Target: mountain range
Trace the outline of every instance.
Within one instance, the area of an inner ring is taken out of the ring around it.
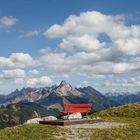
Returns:
[[[63,81],[57,86],[46,87],[34,88],[29,87],[19,90],[17,89],[13,92],[7,95],[0,95],[0,129],[6,127],[24,123],[25,122],[29,119],[36,117],[41,117],[49,115],[57,116],[61,115],[62,110],[63,112],[64,103],[92,103],[92,112],[94,112],[107,109],[112,107],[117,106],[131,102],[139,102],[140,97],[140,93],[134,94],[133,95],[126,93],[121,94],[115,93],[109,93],[105,95],[102,94],[98,91],[92,87],[90,86],[79,88],[75,88],[65,81]]]
[[[109,92],[108,94],[107,92],[105,96],[109,99],[114,101],[122,105],[125,104],[133,103],[138,102],[140,102],[140,92],[131,93],[129,92],[116,93],[118,92],[113,93]]]
[[[63,80],[60,84],[61,85],[48,87],[34,88],[29,87],[19,90],[17,89],[13,92],[8,95],[1,95],[0,98],[0,104],[2,105],[13,104],[13,103],[18,105],[23,106],[31,107],[41,114],[42,115],[55,115],[55,116],[59,115],[59,113],[63,111],[64,102],[65,103],[92,103],[93,105],[93,111],[97,111],[112,107],[112,106],[116,106],[119,104],[114,101],[111,100],[104,96],[98,91],[91,87],[90,86],[81,88],[76,88],[72,87],[69,83]]]

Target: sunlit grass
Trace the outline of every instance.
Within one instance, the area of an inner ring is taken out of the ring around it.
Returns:
[[[125,105],[123,106],[114,108],[102,111],[96,113],[91,115],[92,118],[95,117],[99,116],[106,121],[113,122],[122,122],[127,124],[125,126],[121,126],[116,128],[106,129],[93,129],[90,131],[91,139],[92,140],[127,140],[140,140],[140,103],[137,103],[133,104]]]
[[[7,128],[6,128],[0,131],[0,140],[56,140],[61,138],[63,140],[64,134],[65,136],[65,131],[62,129],[54,126],[50,126],[37,124],[31,124],[29,125],[20,125],[15,127]]]

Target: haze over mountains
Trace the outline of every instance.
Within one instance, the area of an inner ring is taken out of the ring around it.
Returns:
[[[119,105],[115,102],[109,99],[108,99],[99,92],[90,86],[81,88],[75,88],[65,81],[63,81],[57,86],[48,87],[34,88],[30,88],[30,87],[19,90],[18,89],[8,95],[1,95],[0,98],[0,104],[4,104],[5,105],[9,104],[14,103],[25,106],[29,106],[34,108],[41,113],[46,113],[50,115],[58,115],[60,111],[63,111],[63,107],[64,103],[92,103],[93,105],[93,110],[96,111],[101,110],[112,107],[112,106],[116,106]]]
[[[59,116],[63,110],[64,104],[65,103],[91,103],[93,104],[93,108],[92,112],[106,109],[123,104],[129,103],[132,102],[139,102],[140,100],[140,93],[134,95],[130,95],[126,94],[122,95],[110,93],[103,95],[92,87],[89,86],[80,88],[75,88],[65,81],[63,81],[57,86],[45,87],[35,88],[27,87],[29,88],[24,88],[20,90],[17,89],[13,92],[8,95],[0,95],[0,106],[1,104],[0,112],[0,116],[1,118],[5,118],[6,117],[7,122],[4,121],[6,120],[0,119],[0,128],[2,128],[15,125],[24,123],[25,122],[29,119],[36,117],[46,116],[48,115]],[[3,106],[1,105],[5,105],[5,107]]]
[[[134,93],[126,92],[120,93],[114,92],[116,93],[106,93],[106,95],[105,96],[110,99],[120,104],[127,104],[131,103],[140,102],[140,92],[136,92]]]
[[[12,103],[22,106],[32,107],[34,109],[42,115],[53,115],[57,116],[63,109],[64,103],[92,103],[93,105],[93,111],[97,111],[106,109],[111,107],[121,105],[119,104],[124,104],[138,102],[140,101],[140,93],[139,93],[132,95],[127,93],[127,94],[124,93],[120,95],[121,94],[115,93],[107,93],[106,95],[102,95],[101,93],[90,86],[80,88],[76,88],[72,87],[69,83],[63,80],[58,86],[45,87],[35,88],[28,87],[20,90],[17,89],[13,92],[8,95],[0,95],[0,103],[1,105],[14,104]]]

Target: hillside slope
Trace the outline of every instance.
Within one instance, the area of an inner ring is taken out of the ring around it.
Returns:
[[[0,140],[61,140],[59,139],[64,140],[65,138],[65,131],[62,129],[57,127],[51,126],[42,125],[38,124],[30,124],[28,125],[21,125],[14,127],[8,128],[1,130],[0,131]]]
[[[134,104],[129,104],[117,107],[114,107],[110,109],[105,110],[92,114],[92,116],[108,117],[128,117],[126,118],[131,117],[131,118],[134,117],[140,117],[140,103],[132,103]]]
[[[125,105],[117,107],[116,107],[102,111],[95,113],[92,114],[91,117],[95,117],[99,116],[103,118],[106,121],[121,122],[126,123],[126,125],[118,128],[105,129],[99,130],[101,129],[91,130],[90,136],[91,134],[91,140],[93,139],[104,140],[102,139],[113,140],[139,140],[140,138],[140,103],[134,103],[132,104]]]
[[[30,107],[20,106],[15,104],[11,104],[5,107],[1,107],[0,110],[0,129],[3,128],[16,125],[22,124],[27,121],[27,120],[31,118],[38,117],[39,114],[34,109]]]

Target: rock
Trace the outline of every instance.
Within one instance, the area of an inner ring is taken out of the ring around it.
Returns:
[[[82,115],[79,111],[78,113],[74,113],[69,115],[62,116],[61,118],[65,120],[69,119],[68,120],[78,119],[82,119]]]
[[[50,120],[56,120],[58,119],[54,116],[47,116],[42,118],[43,121]]]
[[[94,117],[91,119],[96,120],[101,120],[103,118],[99,117]]]
[[[35,123],[40,123],[38,122],[43,120],[40,118],[32,118],[34,119],[29,119],[26,123],[26,124]]]
[[[96,119],[101,119],[101,117],[96,117]]]

